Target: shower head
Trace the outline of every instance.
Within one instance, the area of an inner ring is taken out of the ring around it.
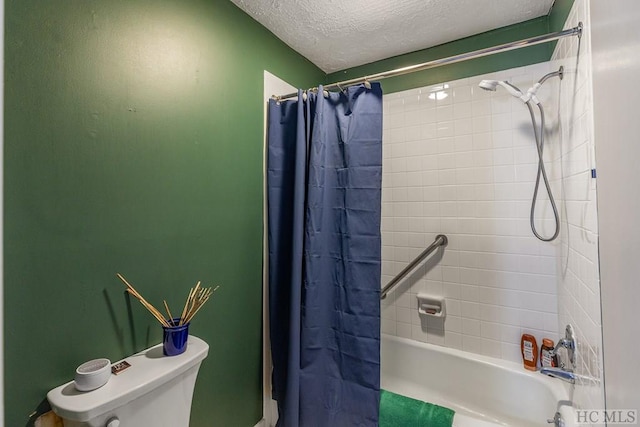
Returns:
[[[564,71],[562,66],[559,70],[546,74],[524,94],[522,91],[507,81],[489,80],[483,80],[479,83],[479,87],[485,90],[496,91],[498,85],[499,85],[506,89],[511,95],[520,99],[525,103],[534,102],[532,103],[539,104],[540,102],[536,95],[538,90],[546,80],[552,77],[558,77],[562,80]]]
[[[490,91],[496,91],[497,87],[498,81],[494,80],[483,80],[479,83],[479,87],[485,90]]]
[[[479,87],[485,90],[492,91],[496,91],[498,84],[504,88],[513,96],[520,98],[523,96],[523,93],[516,87],[506,81],[490,80],[483,80],[479,83]]]

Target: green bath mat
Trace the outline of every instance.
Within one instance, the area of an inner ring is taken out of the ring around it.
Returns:
[[[396,394],[385,390],[381,390],[379,427],[451,427],[455,411],[436,405],[424,402]]]

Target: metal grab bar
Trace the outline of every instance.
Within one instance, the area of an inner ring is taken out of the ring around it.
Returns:
[[[441,234],[442,235],[437,235],[433,243],[429,246],[411,262],[387,284],[381,291],[380,300],[385,299],[387,295],[396,284],[397,284],[428,256],[440,246],[445,246],[448,244],[448,240],[446,236]]]

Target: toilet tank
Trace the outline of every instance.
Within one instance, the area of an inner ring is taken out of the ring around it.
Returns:
[[[87,392],[77,391],[73,381],[55,388],[47,394],[47,398],[54,412],[63,419],[65,427],[188,427],[193,393],[197,375],[202,361],[208,354],[209,347],[202,339],[189,335],[186,351],[182,354],[168,357],[163,355],[162,343],[122,360],[132,365],[117,375],[112,374],[109,381],[103,386],[95,390]]]

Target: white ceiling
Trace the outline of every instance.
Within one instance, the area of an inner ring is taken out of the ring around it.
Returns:
[[[325,72],[331,72],[430,47],[490,30],[542,16],[548,13],[554,0],[230,0],[272,32],[289,46],[310,60]]]

